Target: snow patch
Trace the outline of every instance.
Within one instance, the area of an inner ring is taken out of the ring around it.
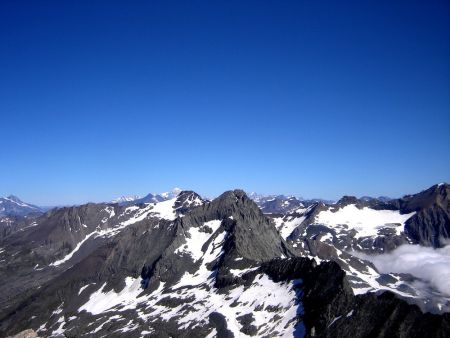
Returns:
[[[398,211],[392,210],[376,210],[366,207],[359,209],[354,204],[350,204],[334,212],[330,210],[322,211],[316,216],[315,223],[318,224],[322,224],[330,228],[341,230],[349,230],[353,229],[357,232],[354,238],[369,237],[376,236],[381,228],[389,227],[396,229],[398,235],[399,234],[404,231],[404,223],[416,213],[402,214]]]
[[[87,303],[79,308],[79,312],[85,310],[93,314],[99,314],[108,310],[120,304],[125,305],[134,302],[138,295],[143,291],[141,287],[141,279],[136,279],[128,276],[125,280],[126,285],[123,290],[117,293],[113,290],[104,293],[103,290],[107,284],[105,282],[100,289],[93,293]]]
[[[180,247],[175,250],[175,254],[189,254],[193,258],[194,262],[199,260],[204,254],[202,250],[203,246],[206,242],[217,230],[220,226],[222,220],[213,220],[205,223],[204,222],[204,226],[207,226],[212,229],[212,233],[208,233],[203,231],[196,227],[191,227],[186,233],[190,236],[186,238],[186,243]]]
[[[91,283],[93,284],[84,285],[86,286],[81,287],[78,293],[79,296],[86,288],[87,288],[91,285],[95,285],[95,283]]]

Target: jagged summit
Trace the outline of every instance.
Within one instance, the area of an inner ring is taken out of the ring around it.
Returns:
[[[356,204],[360,201],[359,200],[357,197],[353,196],[344,196],[336,202],[337,205],[341,205],[343,206],[351,204]]]
[[[153,285],[158,282],[174,283],[183,275],[183,271],[195,271],[198,264],[205,264],[205,271],[217,271],[217,278],[214,282],[218,281],[222,282],[229,279],[234,280],[229,271],[238,268],[242,269],[250,267],[253,263],[266,261],[276,258],[293,256],[288,246],[280,236],[273,224],[260,210],[254,201],[248,198],[244,191],[238,190],[227,191],[212,201],[195,207],[182,217],[177,218],[170,227],[172,232],[172,243],[156,262],[152,261],[147,263],[142,275],[144,279],[149,279],[148,284]],[[188,200],[196,200],[200,197],[192,191],[181,192],[178,197],[189,196]],[[206,258],[211,249],[217,254],[213,258]],[[170,270],[170,274],[165,273]]]
[[[217,203],[218,210],[222,210],[231,211],[231,215],[224,214],[231,221],[226,221],[230,235],[230,242],[228,246],[230,250],[228,254],[260,262],[269,260],[274,258],[291,256],[292,253],[274,226],[270,219],[265,216],[254,201],[249,198],[243,190],[235,190],[226,193],[219,197]]]
[[[354,205],[360,209],[367,207],[380,210],[394,210],[399,208],[394,200],[379,198],[366,197],[358,198],[354,196],[349,196],[345,195],[334,204],[333,203],[333,207],[342,208],[350,205]]]
[[[420,209],[432,207],[433,205],[437,205],[444,208],[448,208],[449,202],[450,189],[450,185],[446,183],[440,183],[434,185],[429,188],[418,193],[413,195],[407,195],[400,199],[400,207],[406,211],[416,211]]]
[[[414,216],[408,220],[405,226],[405,230],[412,239],[417,243],[424,245],[431,245],[435,247],[443,247],[450,237],[450,185],[446,183],[439,183],[415,195],[409,195],[404,197],[398,201],[399,208],[404,213],[415,212]]]
[[[177,212],[181,214],[185,214],[186,213],[194,208],[204,204],[206,201],[198,194],[193,191],[187,190],[186,191],[182,191],[177,195],[176,200],[174,204],[174,207]]]

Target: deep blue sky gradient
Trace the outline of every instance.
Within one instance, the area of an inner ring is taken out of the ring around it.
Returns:
[[[6,1],[0,1],[0,195],[14,193],[25,200],[43,205],[104,201],[120,195],[164,191],[176,185],[211,196],[236,187],[263,193],[281,193],[334,199],[344,194],[397,196],[417,191],[450,178],[450,1],[203,1]]]

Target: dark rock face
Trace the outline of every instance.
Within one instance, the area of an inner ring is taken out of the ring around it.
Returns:
[[[405,229],[408,235],[417,243],[428,246],[439,247],[443,246],[445,241],[450,238],[450,185],[446,184],[440,184],[432,187],[418,194],[411,196],[406,196],[398,202],[401,211],[405,213],[416,211],[416,214],[406,222]]]
[[[384,199],[370,198],[366,197],[358,199],[354,196],[343,196],[336,204],[337,206],[342,207],[353,204],[354,205],[361,209],[367,207],[376,210],[398,210],[398,207],[395,201]]]
[[[247,197],[243,191],[236,190],[231,194],[225,194],[219,197],[219,204],[222,208],[226,205],[225,209],[231,208],[235,209],[230,215],[233,219],[227,222],[227,230],[229,233],[229,240],[226,246],[229,250],[226,254],[238,256],[239,255],[247,259],[259,262],[270,260],[276,257],[289,256],[293,255],[290,249],[279,235],[271,223],[262,213],[255,203]]]
[[[361,201],[359,199],[354,196],[343,196],[336,204],[341,206],[345,206],[351,204],[357,204]],[[363,202],[366,202],[364,199]]]
[[[421,312],[417,306],[408,304],[398,298],[392,293],[386,292],[379,295],[371,294],[354,296],[345,278],[345,274],[338,265],[332,262],[323,263],[316,266],[313,261],[301,258],[295,258],[287,260],[276,260],[263,265],[261,269],[275,280],[302,279],[300,298],[303,304],[303,313],[301,319],[306,329],[306,336],[329,337],[421,337],[425,336],[436,337],[446,337],[450,331],[450,314],[436,315]]]
[[[450,317],[448,313],[440,316],[427,313],[422,313],[419,308],[413,305],[409,305],[401,301],[390,292],[386,292],[378,296],[371,294],[355,297],[352,308],[347,314],[341,312],[341,317],[328,327],[326,327],[326,332],[318,336],[335,337],[348,337],[349,334],[360,337],[372,336],[383,337],[422,337],[426,336],[437,337],[443,337],[447,336],[450,329]],[[356,325],[362,322],[370,323],[370,325]]]
[[[405,213],[426,209],[438,205],[447,210],[449,205],[449,201],[450,185],[446,183],[440,183],[429,188],[419,193],[413,195],[409,195],[405,196],[398,201],[400,209]]]
[[[415,240],[416,243],[427,246],[440,247],[444,245],[445,241],[450,238],[450,216],[448,210],[444,210],[441,206],[436,206],[420,211],[405,223],[405,229],[410,237]]]
[[[98,229],[104,229],[108,228],[110,216],[119,210],[117,206],[116,207],[103,204],[91,204],[93,203],[75,207],[70,207],[53,209],[35,220],[38,225],[23,233],[17,235],[8,239],[8,244],[17,247],[25,247],[30,246],[43,259],[42,264],[48,264],[55,258],[61,258],[71,251],[76,245],[90,233]]]
[[[224,338],[234,338],[234,334],[230,331],[227,329],[227,325],[225,317],[219,313],[215,312],[214,312],[209,315],[209,319],[211,323],[215,328],[217,333],[217,337]]]
[[[31,216],[20,216],[14,215],[16,216],[0,216],[0,244],[4,238],[10,236],[15,232],[20,230],[25,229],[32,224],[35,217]]]

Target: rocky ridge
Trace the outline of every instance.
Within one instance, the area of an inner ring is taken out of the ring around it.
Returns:
[[[333,206],[318,202],[300,206],[280,215],[267,215],[241,190],[228,191],[209,203],[192,191],[181,192],[176,198],[156,203],[126,205],[94,204],[53,210],[38,218],[34,227],[5,237],[0,255],[0,271],[6,288],[12,288],[12,293],[1,293],[0,330],[1,334],[14,334],[28,328],[34,329],[42,336],[64,335],[69,336],[186,336],[324,336],[343,337],[352,332],[358,336],[419,336],[426,332],[433,336],[445,336],[449,331],[449,315],[425,313],[415,305],[405,302],[404,288],[399,292],[398,282],[409,285],[397,275],[380,275],[372,264],[348,253],[349,249],[365,252],[391,250],[401,244],[416,241],[406,231],[408,221],[423,209],[445,206],[445,189],[438,187],[436,196],[419,208],[414,202],[417,198],[404,197],[405,207],[398,201],[361,201],[346,197]],[[365,228],[351,222],[345,226],[333,221],[342,214],[359,216],[360,212],[387,217],[401,223]],[[447,228],[445,224],[438,224],[437,231]]]

